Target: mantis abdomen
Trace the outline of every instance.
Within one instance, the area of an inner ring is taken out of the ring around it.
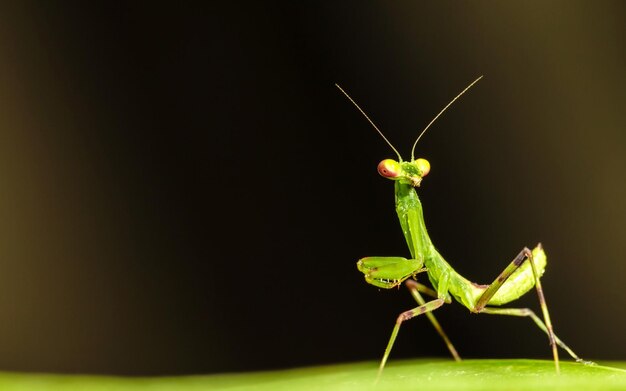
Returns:
[[[482,285],[471,282],[453,270],[437,251],[434,256],[438,260],[426,260],[426,266],[429,272],[428,276],[435,288],[439,287],[439,281],[442,272],[446,272],[450,274],[448,289],[449,293],[460,303],[467,307],[470,311],[474,311],[477,302],[485,292],[489,285]],[[535,285],[535,281],[530,263],[531,262],[525,261],[511,274],[486,304],[499,306],[508,303],[517,299],[532,289]],[[537,277],[541,277],[545,270],[547,259],[544,251],[539,243],[532,251],[537,273]],[[441,265],[445,265],[442,271]]]
[[[489,301],[488,305],[500,305],[508,303],[515,300],[523,295],[535,286],[535,281],[530,263],[526,261],[512,274],[508,278],[501,287]],[[535,264],[538,278],[543,275],[547,262],[547,257],[540,243],[532,250],[533,258]]]

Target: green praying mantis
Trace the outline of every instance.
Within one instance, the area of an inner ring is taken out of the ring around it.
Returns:
[[[480,285],[472,282],[461,275],[442,257],[433,244],[426,230],[421,203],[416,190],[430,170],[430,163],[424,158],[415,159],[414,154],[417,143],[427,130],[446,109],[483,77],[481,75],[456,96],[436,115],[418,136],[411,151],[411,161],[403,161],[400,154],[368,116],[340,86],[336,85],[383,138],[398,156],[398,160],[386,159],[379,163],[378,170],[380,175],[395,182],[395,201],[398,218],[411,255],[410,259],[399,257],[364,257],[357,262],[358,270],[364,274],[366,282],[377,287],[388,289],[398,286],[404,282],[419,306],[399,314],[379,366],[378,377],[382,373],[391,351],[402,323],[419,315],[425,314],[457,362],[462,359],[432,312],[444,304],[449,304],[453,298],[474,313],[528,317],[548,336],[556,371],[560,373],[558,346],[565,350],[575,361],[586,363],[555,335],[540,280],[546,268],[547,259],[544,249],[540,243],[533,249],[524,248],[490,285]],[[512,302],[531,290],[535,286],[543,317],[543,321],[530,308],[500,308],[496,307]],[[416,274],[426,272],[434,290],[415,280]],[[429,295],[433,300],[426,302],[421,294]]]

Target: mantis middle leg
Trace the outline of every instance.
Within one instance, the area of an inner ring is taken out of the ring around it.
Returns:
[[[380,377],[390,353],[402,323],[416,316],[428,313],[442,306],[445,302],[445,298],[439,298],[428,302],[415,308],[401,313],[397,319],[388,343],[382,360],[379,367],[378,377]]]
[[[437,293],[433,290],[424,285],[412,280],[407,280],[405,283],[415,300],[421,305],[427,304],[420,294],[420,292],[424,293],[432,297],[437,298]],[[441,337],[455,360],[456,361],[462,361],[458,353],[436,318],[431,312],[426,312],[425,314],[437,332]],[[445,303],[450,303],[449,297],[445,299]]]

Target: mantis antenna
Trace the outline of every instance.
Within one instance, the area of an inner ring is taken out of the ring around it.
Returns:
[[[352,103],[363,115],[374,128],[382,137],[393,150],[397,155],[399,159],[399,162],[403,161],[402,160],[401,156],[397,150],[384,135],[382,132],[374,123],[368,116],[358,105],[338,84],[334,84]]]
[[[413,145],[411,153],[411,161],[415,160],[414,159],[414,151],[417,144],[420,139],[426,131],[446,110],[453,103],[484,76],[481,75],[456,96],[437,114],[423,130],[419,135]]]

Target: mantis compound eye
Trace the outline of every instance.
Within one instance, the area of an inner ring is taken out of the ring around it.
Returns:
[[[425,159],[420,158],[416,160],[415,161],[415,165],[419,171],[421,177],[424,177],[429,173],[430,169],[430,163]]]
[[[397,177],[400,175],[401,169],[400,164],[392,159],[385,159],[379,163],[377,169],[379,174],[384,177],[392,179]]]

